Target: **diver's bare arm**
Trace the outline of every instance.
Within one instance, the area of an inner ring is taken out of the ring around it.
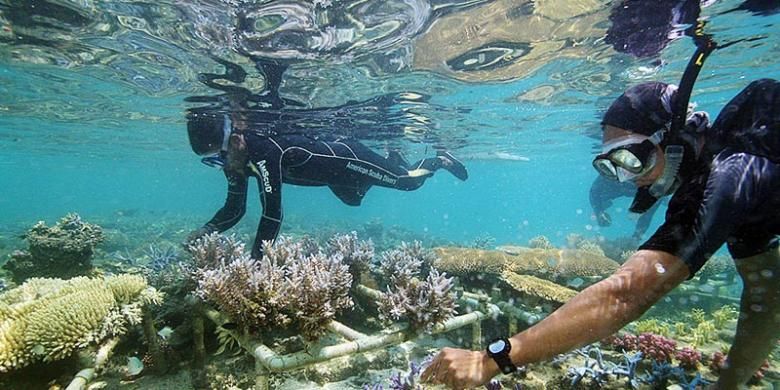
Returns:
[[[585,289],[560,308],[539,323],[511,338],[511,358],[517,365],[521,365],[550,359],[556,355],[602,339],[614,333],[632,320],[636,319],[663,296],[686,279],[689,274],[688,268],[679,258],[668,253],[659,251],[641,250],[636,253],[617,271],[610,277]]]

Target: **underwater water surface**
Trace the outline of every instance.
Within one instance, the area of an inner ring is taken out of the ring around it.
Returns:
[[[102,226],[103,237],[94,249],[92,277],[132,273],[166,285],[151,266],[166,248],[185,258],[182,244],[190,233],[208,221],[225,201],[226,182],[221,170],[204,166],[188,144],[186,110],[206,105],[193,97],[217,97],[225,91],[208,87],[202,74],[225,72],[215,58],[236,64],[248,73],[240,86],[258,94],[269,86],[257,64],[263,61],[285,67],[278,94],[301,105],[289,109],[313,109],[345,105],[387,94],[415,94],[426,98],[411,108],[399,108],[393,120],[368,110],[343,123],[330,116],[319,117],[316,132],[353,136],[383,155],[393,149],[412,162],[445,149],[464,162],[470,177],[464,182],[440,171],[415,192],[372,187],[358,208],[346,205],[325,188],[284,185],[282,235],[295,238],[313,236],[324,249],[330,236],[356,231],[360,240],[372,239],[377,251],[371,264],[381,264],[382,253],[417,240],[426,248],[453,247],[501,251],[545,236],[552,247],[570,251],[604,243],[601,253],[616,262],[642,242],[628,240],[638,217],[628,212],[630,197],[618,198],[610,209],[612,226],[599,227],[588,197],[596,174],[590,160],[601,151],[601,117],[611,102],[629,86],[645,81],[678,82],[695,47],[690,34],[698,19],[717,43],[737,42],[710,55],[695,85],[691,99],[714,117],[735,94],[756,78],[780,78],[780,3],[769,0],[662,1],[556,0],[314,0],[234,1],[0,0],[0,221],[0,266],[29,244],[30,230],[39,220],[52,227],[69,213],[77,213],[83,222]],[[445,345],[470,346],[468,327],[448,336],[425,336],[405,355],[394,348],[375,365],[349,362],[355,370],[271,374],[271,388],[362,388],[376,384],[392,389],[391,375],[410,372],[408,364]],[[169,370],[156,373],[148,362],[138,373],[131,357],[143,357],[149,348],[139,326],[122,337],[102,377],[93,380],[109,388],[191,388],[199,386],[190,376],[191,342],[175,339]],[[740,288],[731,269],[726,281],[714,287],[691,286],[698,294],[672,296],[636,327],[675,337],[674,324],[696,317],[702,324],[722,307],[735,304]],[[214,353],[225,340],[215,338],[221,327],[206,322],[207,377],[212,388],[259,386],[250,357]],[[69,356],[32,366],[52,373],[46,380],[0,371],[10,388],[64,388],[81,367]],[[250,184],[246,215],[232,232],[250,248],[262,211],[256,185]],[[517,380],[525,388],[564,388],[549,378],[566,377],[568,367],[540,366],[534,379]],[[191,337],[193,329],[182,313],[156,311],[156,327]],[[468,271],[458,277],[458,288],[489,295],[498,288]],[[483,341],[507,333],[508,319],[483,323]],[[553,272],[549,279],[576,290],[590,282]],[[0,291],[23,285],[7,268],[0,270]],[[779,386],[777,352],[768,375],[758,386]],[[555,304],[534,302],[527,309],[546,315]],[[642,238],[646,239],[663,220],[664,204]],[[709,353],[722,347],[712,339],[695,341]],[[569,357],[584,365],[596,352],[582,351]],[[294,350],[295,343],[265,340],[269,345]],[[360,329],[361,313],[341,320]],[[622,355],[614,352],[608,358],[622,362]],[[729,256],[723,247],[717,256]]]

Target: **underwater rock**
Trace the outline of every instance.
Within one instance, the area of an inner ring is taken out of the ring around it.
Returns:
[[[38,222],[25,234],[25,238],[28,243],[28,249],[14,252],[9,260],[3,267],[10,272],[12,279],[15,283],[21,283],[32,277],[50,277],[67,278],[86,275],[92,271],[91,259],[95,247],[105,239],[102,230],[99,226],[82,221],[79,215],[73,213],[65,216],[54,226],[49,227],[42,221]]]
[[[136,275],[118,275],[104,279],[79,277],[68,280],[32,278],[20,286],[0,295],[0,372],[6,372],[38,362],[48,362],[66,358],[76,351],[109,338],[119,336],[127,332],[127,327],[141,322],[141,307],[151,303],[158,303],[162,297],[153,288],[147,287],[145,279]]]

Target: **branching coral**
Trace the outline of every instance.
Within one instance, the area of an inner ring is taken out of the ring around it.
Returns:
[[[353,284],[357,282],[360,276],[369,271],[369,268],[375,254],[374,246],[372,240],[362,241],[358,240],[357,233],[353,230],[350,234],[334,235],[328,242],[327,254],[332,255],[338,254],[342,256],[342,260],[349,268],[350,273],[353,275],[354,280]]]
[[[448,278],[445,273],[441,273],[436,269],[430,267],[434,260],[434,255],[422,247],[418,241],[411,245],[402,244],[401,248],[388,251],[383,254],[380,269],[385,278],[389,283],[387,291],[383,293],[379,303],[380,317],[384,320],[407,320],[413,329],[429,329],[436,324],[443,322],[455,315],[455,296],[450,292],[454,284],[453,278]],[[426,275],[425,280],[420,280],[421,275]]]
[[[352,307],[353,303],[348,294],[352,283],[352,276],[349,272],[349,267],[343,263],[340,255],[334,256],[328,256],[322,253],[318,253],[304,258],[297,258],[287,264],[286,281],[284,291],[288,297],[292,298],[287,309],[296,315],[295,320],[301,330],[302,335],[307,339],[317,339],[324,331],[326,326],[335,316],[338,311]]]
[[[271,326],[284,326],[293,325],[299,328],[305,338],[314,340],[321,335],[326,324],[341,310],[353,306],[348,294],[353,279],[340,254],[328,256],[320,251],[313,253],[309,243],[282,238],[274,245],[264,242],[264,257],[259,260],[251,259],[244,251],[244,246],[223,240],[222,245],[229,245],[224,250],[210,247],[220,243],[212,240],[194,244],[192,251],[221,259],[218,267],[210,269],[204,268],[199,271],[198,294],[203,298],[213,303],[233,320],[252,331]],[[197,248],[198,245],[210,246],[207,248]]]
[[[33,278],[21,286],[0,295],[0,372],[10,371],[40,361],[53,361],[67,357],[77,350],[108,337],[123,335],[128,326],[140,322],[140,311],[143,306],[156,301],[160,298],[154,289],[148,287],[142,277],[131,275],[120,275],[105,279],[75,278],[69,280]]]
[[[24,251],[16,251],[12,254],[10,259],[3,267],[9,271],[14,282],[20,283],[31,277],[59,277],[66,278],[88,274],[92,269],[91,259],[95,246],[102,242],[104,238],[101,228],[97,225],[86,223],[76,214],[69,214],[64,217],[54,226],[49,227],[42,221],[34,225],[25,235],[28,245],[28,249]]]

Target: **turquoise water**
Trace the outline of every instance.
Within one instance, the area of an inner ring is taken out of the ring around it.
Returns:
[[[601,241],[631,234],[635,220],[627,211],[630,199],[619,199],[610,211],[614,225],[603,229],[596,224],[588,199],[588,189],[596,174],[590,164],[600,142],[599,118],[611,101],[630,85],[650,79],[677,83],[695,46],[688,37],[671,40],[655,54],[638,58],[604,43],[610,9],[623,5],[616,1],[536,1],[474,1],[449,4],[441,1],[224,2],[216,1],[135,3],[122,1],[0,0],[0,238],[11,239],[7,252],[23,244],[15,238],[40,219],[51,224],[70,211],[79,213],[85,220],[98,220],[118,230],[131,229],[139,222],[183,221],[169,239],[175,242],[211,218],[225,199],[225,180],[220,171],[202,165],[190,149],[186,134],[185,110],[198,105],[183,101],[189,96],[217,94],[198,82],[197,73],[221,71],[207,53],[237,62],[249,72],[251,88],[263,84],[242,50],[290,63],[280,94],[303,102],[309,108],[337,105],[386,93],[410,91],[431,96],[427,120],[419,132],[386,142],[402,148],[411,162],[444,147],[464,161],[471,176],[464,183],[441,171],[413,193],[373,187],[358,208],[344,205],[327,189],[284,185],[284,216],[298,227],[304,220],[313,231],[331,225],[357,228],[373,220],[427,237],[469,246],[477,239],[489,237],[495,245],[522,244],[542,234],[561,247],[572,234]],[[763,77],[780,78],[780,13],[739,10],[745,1],[709,1],[701,11],[707,30],[719,43],[758,37],[715,52],[704,66],[692,98],[714,118],[725,103],[752,80]],[[443,62],[488,41],[530,42],[532,51],[512,64],[492,70],[468,72],[447,69]],[[273,7],[289,8],[289,21],[314,20],[299,36],[284,38],[279,20],[254,21],[255,33],[232,31],[241,12],[270,15]],[[247,213],[236,229],[252,235],[261,213],[256,186],[251,185]],[[369,141],[380,152],[386,145],[381,141]],[[653,226],[662,223],[663,212],[656,213]],[[256,38],[262,33],[274,38],[274,27],[279,40]],[[346,11],[353,13],[353,19],[337,17]]]
[[[523,242],[538,234],[561,238],[571,233],[618,235],[630,228],[631,221],[618,216],[615,226],[599,231],[590,217],[587,190],[595,174],[590,167],[600,113],[627,85],[644,80],[677,81],[694,46],[689,39],[677,39],[655,57],[639,58],[616,52],[593,34],[583,34],[583,52],[579,58],[550,58],[528,74],[501,82],[465,82],[432,72],[410,69],[374,74],[367,72],[368,53],[350,62],[327,55],[293,63],[290,70],[292,81],[284,83],[281,94],[296,97],[314,107],[351,98],[367,98],[378,92],[409,90],[432,95],[431,103],[460,111],[434,114],[430,126],[442,141],[437,144],[406,143],[409,160],[421,157],[434,146],[448,147],[465,160],[472,176],[463,184],[441,173],[416,192],[406,193],[376,188],[369,193],[362,207],[355,209],[340,204],[327,190],[285,187],[285,209],[288,216],[299,215],[325,220],[360,220],[374,218],[463,243],[485,233],[500,242]],[[120,23],[113,35],[92,36],[89,27],[62,30],[86,47],[77,52],[100,52],[110,43],[134,46],[137,52],[115,52],[102,61],[80,61],[72,48],[13,44],[7,37],[0,59],[0,141],[2,145],[0,213],[7,223],[54,219],[69,211],[78,211],[85,216],[108,215],[123,208],[191,215],[206,220],[223,200],[223,179],[218,172],[201,165],[188,148],[184,124],[185,96],[205,91],[192,77],[199,71],[210,70],[214,65],[203,65],[202,47],[192,49],[164,35],[165,29],[140,28],[155,21],[154,12],[133,16],[148,23],[141,25]],[[704,68],[693,98],[713,115],[737,91],[755,77],[780,77],[776,60],[779,49],[774,35],[779,32],[778,15],[761,16],[742,11],[722,14],[740,3],[723,1],[702,10],[710,23],[706,30],[722,41],[761,36],[766,39],[739,44],[715,53]],[[141,12],[107,7],[88,11],[96,21]],[[542,86],[553,91],[542,101],[523,100],[517,97]],[[245,222],[253,226],[258,206],[252,204]],[[43,53],[52,53],[66,58],[47,58]],[[5,27],[13,31],[14,21],[8,20]],[[119,65],[133,63],[133,72]],[[666,64],[654,69],[657,60]],[[204,21],[189,21],[192,27]],[[593,12],[605,16],[604,9]]]

